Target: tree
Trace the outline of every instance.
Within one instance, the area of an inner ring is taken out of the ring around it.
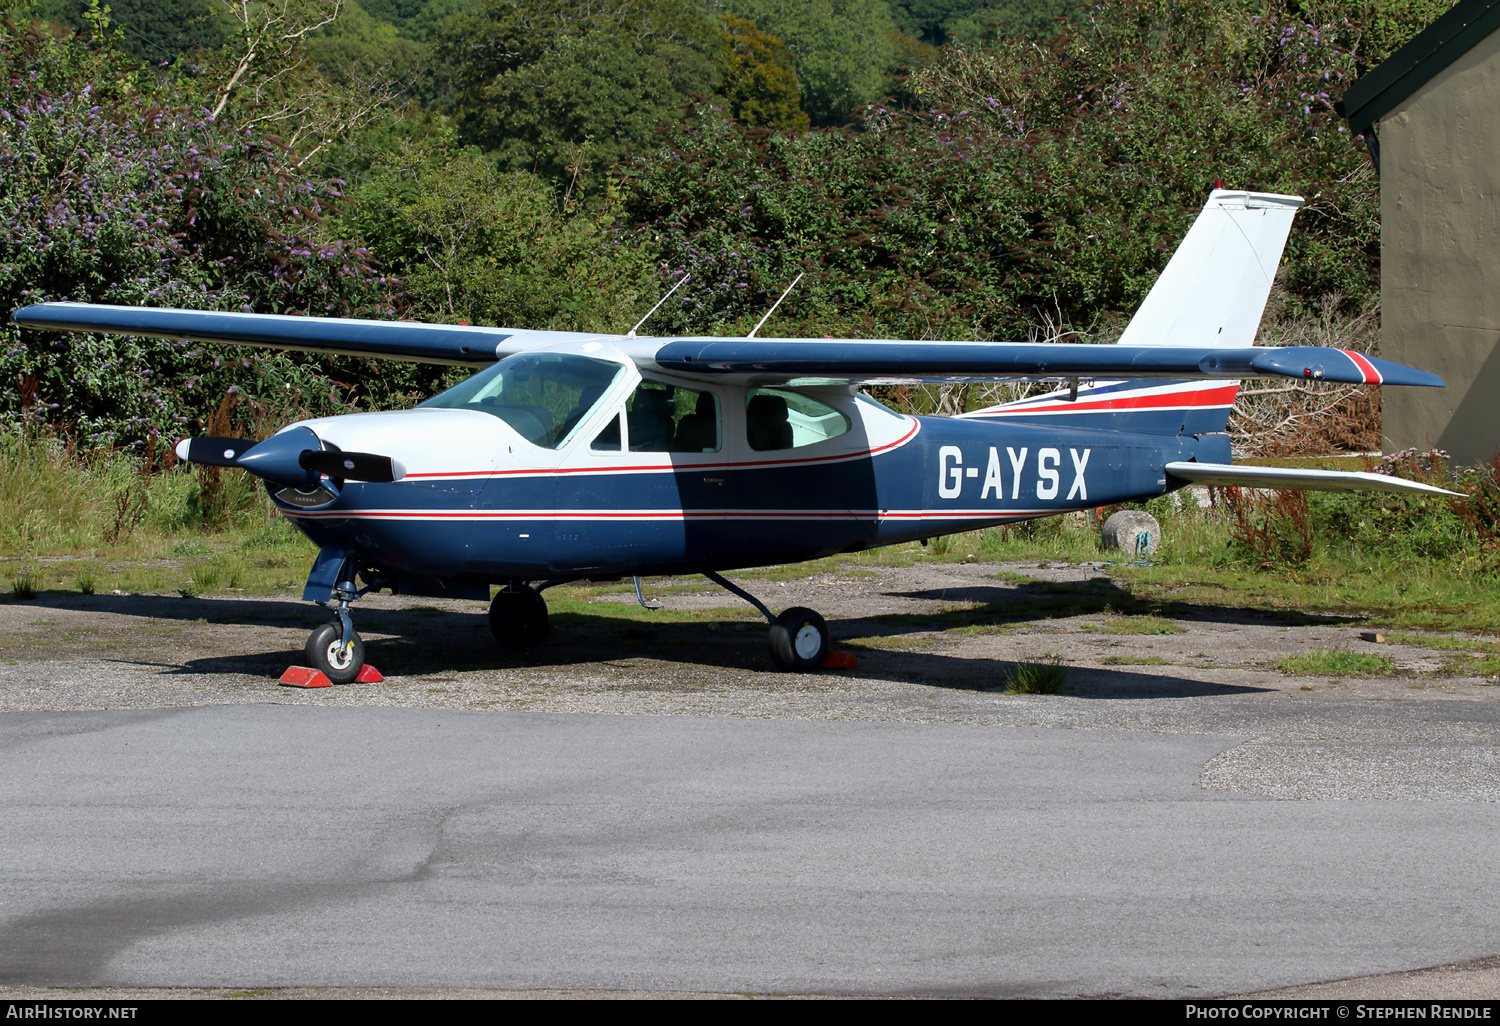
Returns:
[[[968,11],[950,18],[942,24],[945,41],[975,44],[991,37],[1023,37],[1031,39],[1045,39],[1059,32],[1058,20],[1071,14],[1077,6],[1075,0],[1012,0],[1008,3],[998,3],[991,1],[972,6]]]
[[[727,15],[724,19],[724,38],[726,49],[726,73],[723,91],[731,114],[744,125],[794,131],[806,131],[810,121],[801,107],[801,94],[786,45],[779,39],[757,29],[753,22]]]
[[[786,42],[803,96],[803,106],[815,125],[841,124],[851,109],[881,96],[887,89],[897,54],[890,38],[897,29],[885,0],[724,0],[724,9],[728,14],[753,21],[759,29]]]
[[[625,331],[635,319],[638,302],[649,288],[640,249],[617,238],[611,206],[588,213],[570,198],[561,202],[553,185],[528,172],[501,172],[475,148],[464,151],[412,146],[393,167],[356,189],[356,203],[343,217],[348,233],[363,237],[382,264],[403,281],[406,313],[419,319],[559,330]]]
[[[893,18],[900,30],[931,45],[940,46],[946,41],[948,26],[955,21],[967,17],[985,6],[988,0],[890,0],[890,7]]]
[[[493,152],[505,168],[538,171],[563,182],[579,175],[584,167],[609,165],[631,148],[650,144],[655,127],[674,121],[673,108],[685,102],[691,93],[712,94],[720,83],[719,32],[691,0],[560,0],[478,0],[473,7],[445,23],[438,39],[438,59],[452,69],[461,141]]]
[[[222,23],[213,16],[207,0],[110,0],[110,22],[123,32],[119,47],[128,55],[139,62],[153,64],[170,63],[182,56],[200,50],[214,50],[225,44],[227,38]]]

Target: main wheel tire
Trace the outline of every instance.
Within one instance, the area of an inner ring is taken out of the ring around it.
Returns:
[[[821,666],[828,653],[829,633],[825,621],[817,612],[801,607],[794,607],[783,612],[771,627],[769,639],[773,660],[780,669],[791,672],[807,672]]]
[[[545,642],[549,629],[548,612],[545,600],[534,588],[526,586],[516,591],[508,588],[497,593],[492,602],[489,613],[489,620],[492,633],[501,646],[509,648],[534,647]]]
[[[312,632],[305,647],[305,654],[310,665],[323,673],[335,684],[347,684],[353,682],[364,663],[364,644],[357,633],[351,634],[350,645],[346,648],[342,642],[342,626],[336,621],[321,626]]]

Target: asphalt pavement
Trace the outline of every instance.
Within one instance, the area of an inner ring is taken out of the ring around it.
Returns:
[[[1244,736],[1083,727],[261,705],[0,714],[0,851],[7,872],[0,915],[0,984],[13,987],[397,987],[892,995],[1210,997],[1462,962],[1500,951],[1500,872],[1494,854],[1500,808],[1487,787],[1494,727],[1487,708],[1465,736],[1460,768],[1481,783],[1456,790],[1415,786],[1388,798],[1320,797],[1263,785],[1274,750],[1242,757]]]

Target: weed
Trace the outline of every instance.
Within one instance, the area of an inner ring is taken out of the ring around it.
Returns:
[[[1159,656],[1140,657],[1134,656],[1109,656],[1100,661],[1105,665],[1171,665],[1169,660]]]
[[[1005,692],[1012,694],[1054,694],[1064,685],[1068,674],[1068,668],[1062,656],[1052,653],[1046,653],[1036,658],[1020,662],[1004,674],[1002,680]]]
[[[133,484],[113,494],[112,503],[112,517],[110,525],[104,530],[104,539],[108,545],[115,545],[130,536],[145,517],[149,509],[148,493],[145,488],[138,488]]]
[[[944,535],[931,539],[929,546],[932,555],[941,558],[948,556],[952,552],[954,545],[954,539],[952,535]]]
[[[1233,552],[1239,559],[1267,569],[1279,566],[1299,566],[1306,563],[1313,553],[1314,541],[1308,496],[1301,491],[1277,491],[1253,499],[1238,488],[1213,489],[1220,494],[1219,502],[1227,509],[1230,518],[1229,529]]]
[[[80,593],[84,595],[95,595],[97,588],[97,580],[91,572],[87,571],[83,571],[78,574],[76,578],[76,584]]]
[[[192,585],[196,594],[211,592],[219,588],[221,579],[220,569],[212,563],[205,561],[194,565],[190,574]]]
[[[1316,650],[1298,655],[1285,657],[1275,663],[1276,668],[1287,674],[1338,677],[1361,677],[1392,672],[1395,665],[1390,658],[1369,653],[1362,653],[1341,649],[1331,650]]]
[[[42,574],[36,567],[25,567],[13,574],[11,580],[11,592],[13,597],[19,600],[33,600],[37,598],[42,584]]]

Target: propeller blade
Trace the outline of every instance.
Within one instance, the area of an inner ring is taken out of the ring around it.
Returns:
[[[175,448],[176,456],[182,460],[204,465],[227,467],[238,466],[238,457],[256,445],[256,441],[226,437],[203,436],[181,440]]]
[[[306,450],[299,456],[299,464],[304,469],[335,478],[376,483],[389,483],[403,479],[406,471],[403,465],[392,457],[377,454],[332,450],[328,451]]]

